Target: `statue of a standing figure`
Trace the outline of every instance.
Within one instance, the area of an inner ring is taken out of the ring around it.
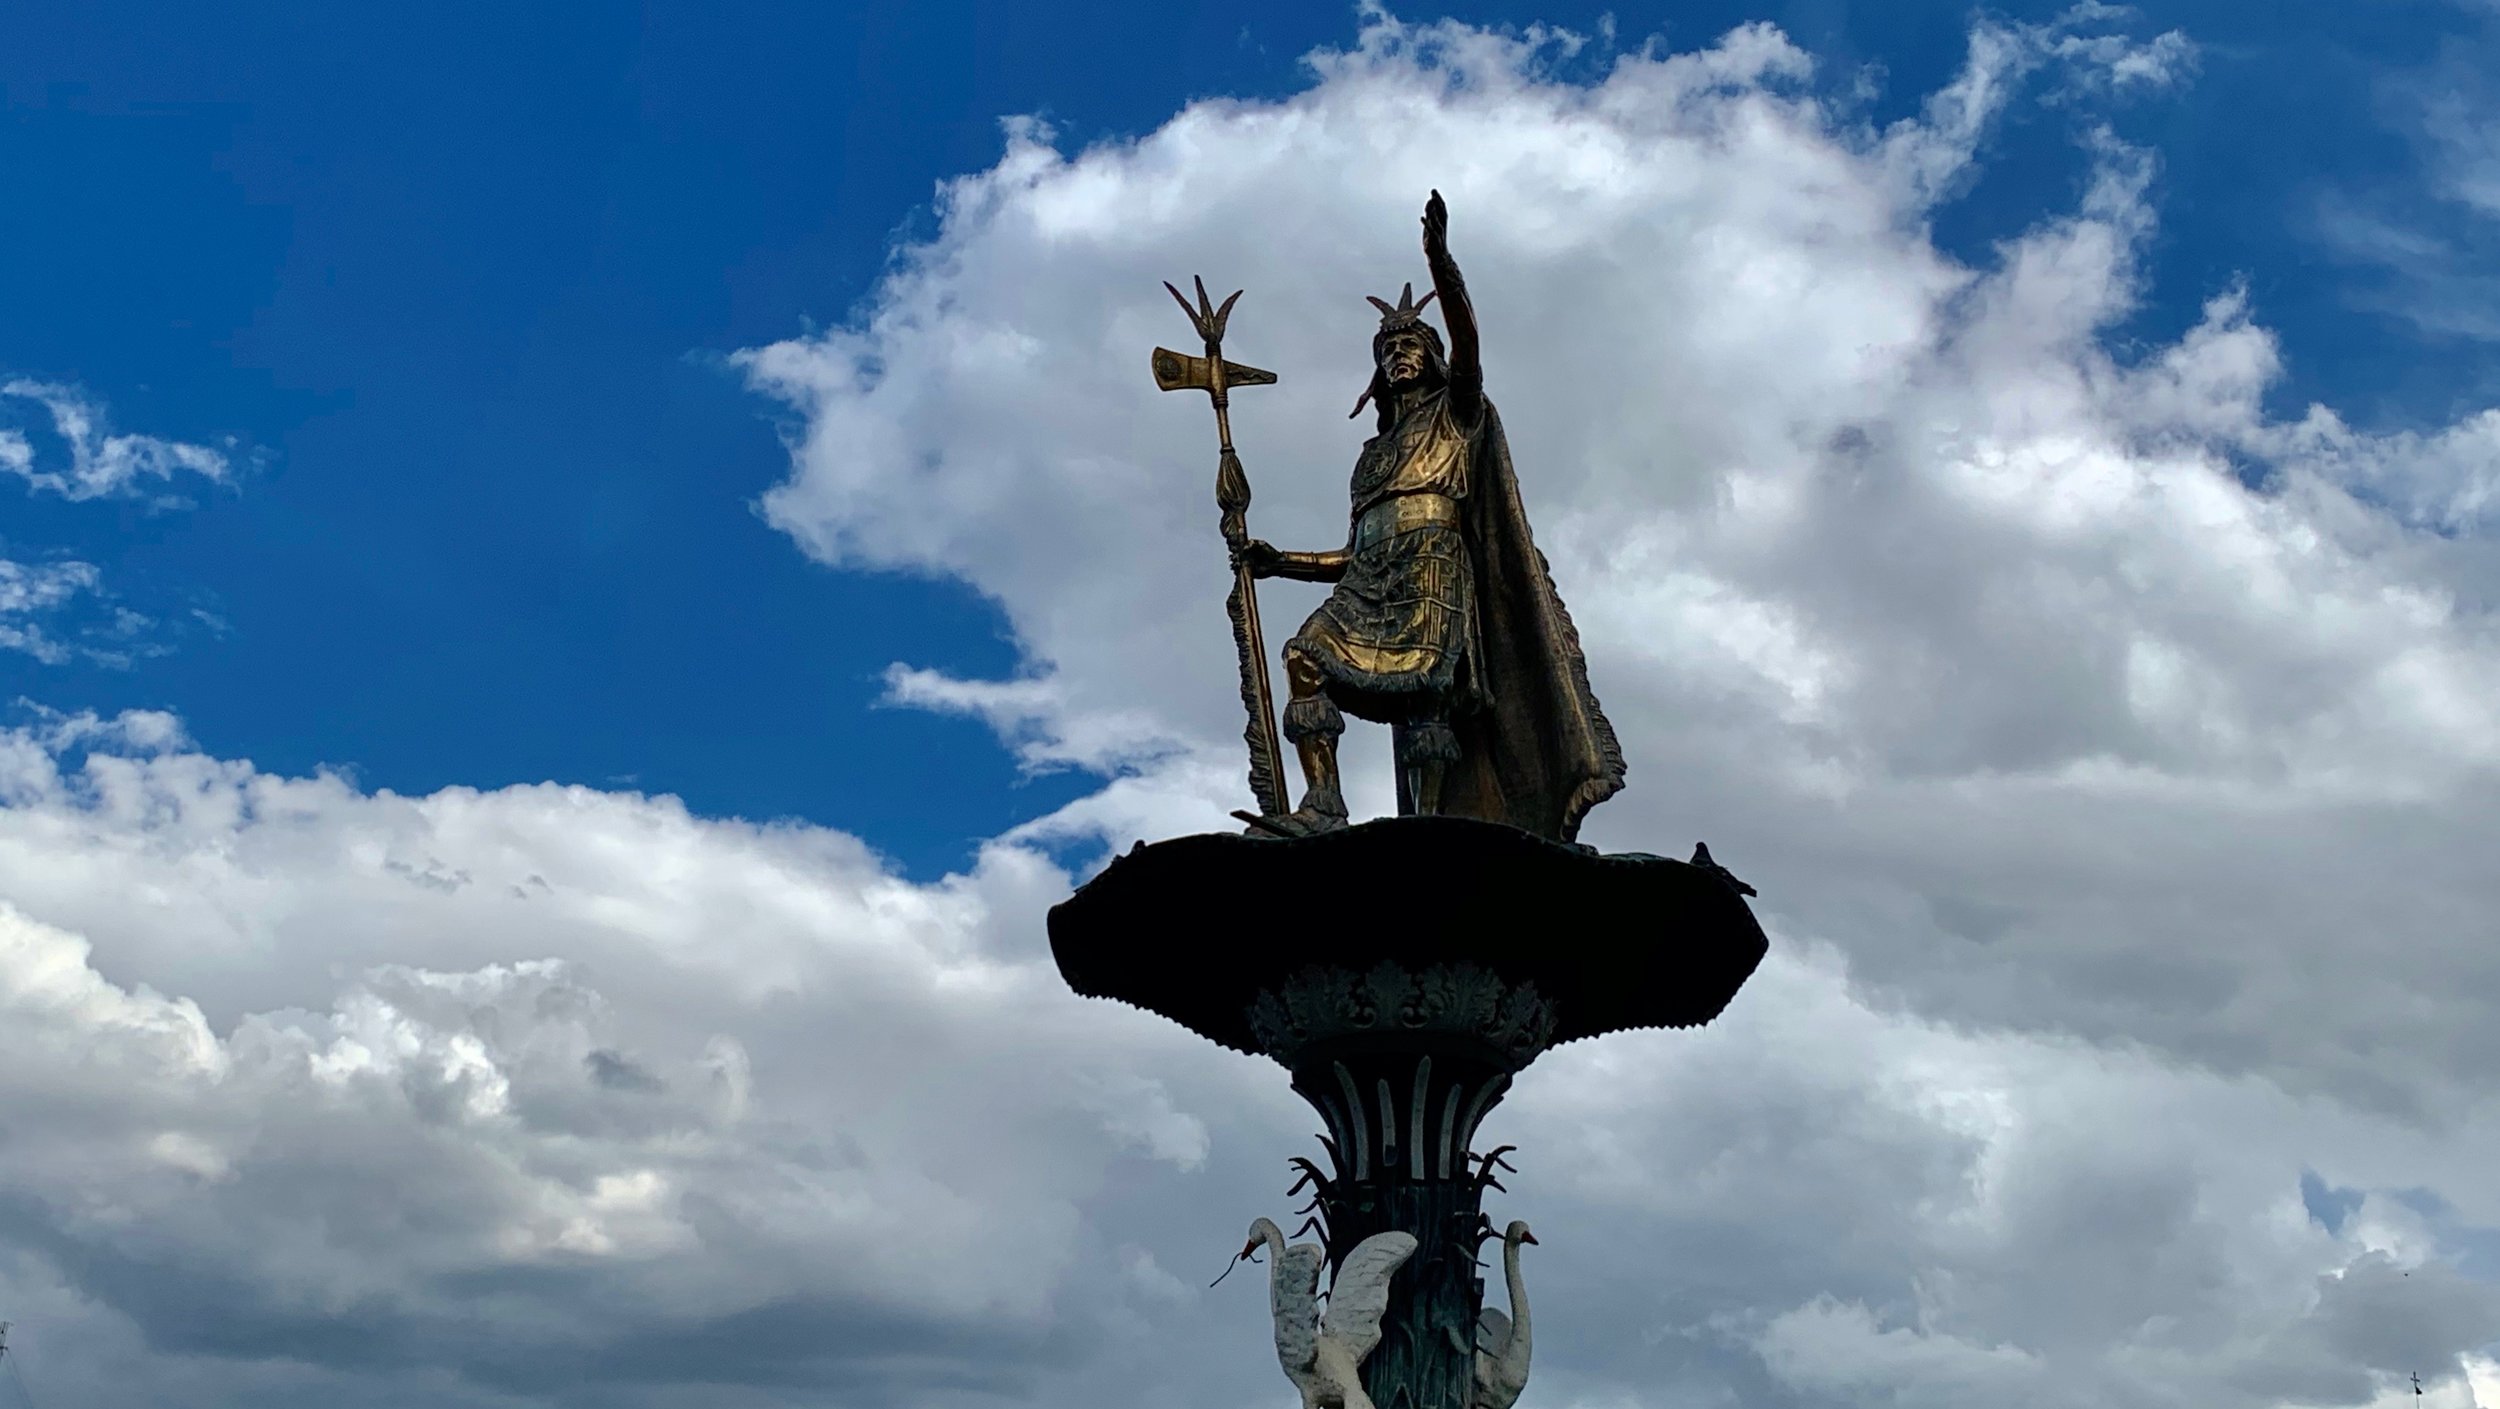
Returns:
[[[1435,190],[1423,214],[1423,244],[1434,287],[1419,304],[1409,284],[1396,307],[1379,298],[1373,379],[1354,410],[1376,406],[1378,432],[1363,444],[1352,475],[1350,540],[1340,550],[1288,553],[1254,538],[1239,543],[1235,558],[1255,576],[1333,583],[1334,591],[1283,648],[1289,691],[1283,732],[1296,748],[1306,783],[1300,805],[1287,816],[1261,819],[1260,830],[1300,834],[1341,828],[1348,819],[1336,758],[1345,713],[1393,726],[1400,813],[1472,816],[1571,841],[1586,811],[1621,788],[1625,768],[1617,739],[1590,689],[1578,636],[1530,534],[1501,421],[1483,391],[1477,327],[1464,283],[1446,245],[1446,205]],[[1448,345],[1420,315],[1437,297],[1449,331]]]

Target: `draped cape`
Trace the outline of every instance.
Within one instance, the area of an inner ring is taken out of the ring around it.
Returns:
[[[1488,399],[1473,435],[1471,488],[1462,505],[1462,525],[1472,556],[1480,658],[1470,662],[1483,705],[1450,720],[1461,755],[1444,776],[1441,812],[1503,823],[1543,836],[1573,841],[1587,811],[1622,788],[1626,767],[1618,740],[1590,687],[1578,632],[1552,582],[1547,560],[1532,540],[1502,422]]]

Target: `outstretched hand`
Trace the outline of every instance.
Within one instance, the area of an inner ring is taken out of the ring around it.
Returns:
[[[1424,234],[1424,247],[1428,257],[1439,257],[1447,254],[1447,210],[1441,194],[1436,190],[1431,191],[1422,219]]]

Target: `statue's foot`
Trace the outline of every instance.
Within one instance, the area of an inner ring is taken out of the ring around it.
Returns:
[[[1348,815],[1342,810],[1315,809],[1307,805],[1298,809],[1285,820],[1306,835],[1343,829],[1349,825]]]
[[[1296,838],[1342,829],[1349,825],[1349,819],[1343,814],[1303,807],[1284,815],[1256,815],[1246,812],[1235,812],[1234,816],[1246,822],[1245,835],[1281,838]]]

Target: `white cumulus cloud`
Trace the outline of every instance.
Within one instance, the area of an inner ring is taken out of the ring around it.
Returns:
[[[1000,604],[1025,659],[1008,680],[959,680],[898,661],[892,701],[982,717],[1029,766],[1101,771],[1103,787],[937,883],[908,882],[841,832],[698,817],[672,799],[550,785],[405,797],[205,754],[166,716],[35,716],[0,743],[0,1297],[62,1402],[447,1405],[1274,1404],[1280,1395],[1257,1270],[1204,1287],[1314,1144],[1281,1072],[1058,986],[1042,916],[1074,878],[1030,845],[1209,829],[1244,800],[1206,411],[1151,391],[1146,349],[1186,341],[1162,278],[1246,286],[1228,351],[1283,377],[1234,401],[1258,534],[1297,548],[1339,540],[1375,294],[1421,276],[1415,224],[1426,189],[1446,192],[1532,517],[1631,756],[1631,789],[1592,816],[1591,841],[1657,851],[1700,836],[1760,889],[1774,954],[1720,1023],[1566,1048],[1529,1071],[1486,1133],[1523,1167],[1494,1212],[1535,1222],[1536,1403],[2359,1405],[2489,1395],[2500,1213],[2490,840],[2500,739],[2488,545],[2466,421],[2413,442],[2264,408],[2288,351],[2231,287],[2173,344],[2115,356],[2159,210],[2158,160],[2099,129],[2095,105],[2183,80],[2193,49],[2092,5],[2051,26],[1980,25],[1965,70],[1905,124],[1870,130],[1780,31],[1753,25],[1688,54],[1370,17],[1285,100],[1198,102],[1143,136],[1070,153],[1024,122],[997,165],[946,186],[936,236],[905,251],[856,323],[744,357],[789,418],[793,470],[765,510],[824,561],[952,577]],[[2039,101],[2075,123],[2084,194],[1965,261],[1929,235],[2009,107]],[[1361,808],[1388,805],[1376,736],[1350,754]],[[1267,593],[1273,640],[1314,598]]]

